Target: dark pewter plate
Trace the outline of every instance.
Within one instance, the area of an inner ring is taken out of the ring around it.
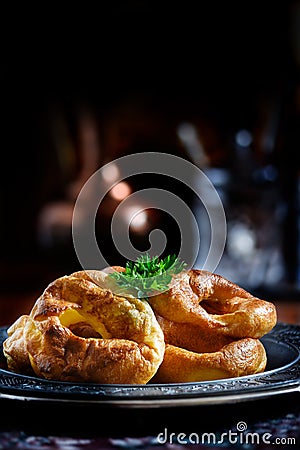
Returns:
[[[0,354],[0,398],[7,399],[41,402],[61,402],[71,404],[95,404],[107,407],[130,408],[148,408],[230,404],[253,400],[257,400],[300,391],[300,326],[278,323],[271,332],[261,339],[267,352],[268,362],[265,372],[261,374],[214,381],[170,384],[124,385],[108,385],[49,381],[34,377],[17,374],[7,370],[5,357],[2,350]],[[3,341],[7,338],[6,328],[2,327],[0,331],[0,340],[1,350],[3,347]]]

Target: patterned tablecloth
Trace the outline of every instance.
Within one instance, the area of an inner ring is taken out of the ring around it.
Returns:
[[[82,417],[82,428],[80,416],[77,421],[66,412],[65,419],[62,411],[56,415],[52,411],[40,410],[40,421],[37,420],[37,409],[31,417],[29,407],[23,427],[21,421],[22,412],[18,411],[19,420],[15,421],[13,411],[8,412],[11,419],[3,420],[0,429],[0,449],[42,450],[55,449],[74,450],[143,449],[189,449],[232,448],[250,450],[259,449],[300,448],[300,394],[295,393],[270,401],[257,401],[231,407],[179,409],[175,415],[169,417],[169,411],[149,411],[145,418],[137,414],[126,413],[106,418],[103,411],[96,417],[94,413],[92,417],[88,418],[88,410],[86,417]]]

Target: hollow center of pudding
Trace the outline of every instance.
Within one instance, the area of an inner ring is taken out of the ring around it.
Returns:
[[[85,315],[74,309],[66,309],[59,317],[60,321],[63,326],[70,329],[72,333],[79,337],[88,338],[99,338],[97,339],[105,338],[107,333],[103,324],[97,322],[90,318],[85,317]]]
[[[200,303],[201,307],[203,307],[208,314],[214,315],[218,315],[229,314],[234,313],[237,309],[237,305],[238,305],[235,301],[235,299],[224,299],[220,300],[215,298],[210,298],[212,299],[206,299],[201,301]],[[240,299],[236,297],[236,300],[240,301]]]

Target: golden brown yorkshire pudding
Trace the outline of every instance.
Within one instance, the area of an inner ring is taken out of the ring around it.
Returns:
[[[27,323],[29,316],[27,315],[22,315],[10,326],[8,330],[8,334],[9,338],[4,341],[3,346],[3,351],[5,356],[6,356],[8,368],[13,371],[24,374],[28,374],[32,375],[34,373],[31,367],[26,344],[24,337],[24,329]]]
[[[274,305],[254,297],[243,289],[220,276],[203,271],[192,270],[181,273],[174,281],[169,290],[159,295],[149,297],[148,301],[152,306],[164,333],[166,344],[164,359],[151,382],[167,383],[190,382],[228,378],[259,373],[266,369],[267,358],[266,353],[263,345],[257,338],[269,331],[276,323],[276,313]],[[125,271],[119,267],[113,267],[107,270]]]
[[[100,286],[106,275],[98,271],[79,272],[58,279],[49,285],[35,304],[30,314],[19,319],[8,329],[8,336],[3,346],[9,369],[26,374],[32,370],[36,375],[49,379],[67,381],[76,381],[117,384],[145,384],[153,377],[163,359],[165,346],[163,333],[149,304],[141,300],[116,296],[109,290]]]
[[[269,302],[255,297],[242,288],[219,275],[200,270],[190,270],[180,274],[175,282],[169,290],[158,295],[150,297],[148,300],[154,311],[164,334],[166,343],[195,352],[214,352],[233,341],[245,338],[260,338],[273,328],[277,319],[275,306]]]
[[[226,345],[216,352],[210,353],[197,353],[167,344],[165,352],[164,360],[153,379],[153,382],[162,383],[168,383],[191,382],[221,379],[236,377],[253,374],[261,372],[265,369],[267,359],[265,349],[258,339],[247,338],[232,342]]]

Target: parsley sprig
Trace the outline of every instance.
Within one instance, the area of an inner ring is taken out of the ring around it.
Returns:
[[[169,287],[174,275],[178,274],[184,270],[186,266],[186,263],[182,262],[175,254],[166,256],[167,257],[160,259],[157,255],[151,258],[148,254],[139,256],[136,261],[127,261],[124,272],[114,272],[108,275],[113,281],[117,288],[118,294],[128,295],[132,295],[138,298],[145,298],[166,291]]]

